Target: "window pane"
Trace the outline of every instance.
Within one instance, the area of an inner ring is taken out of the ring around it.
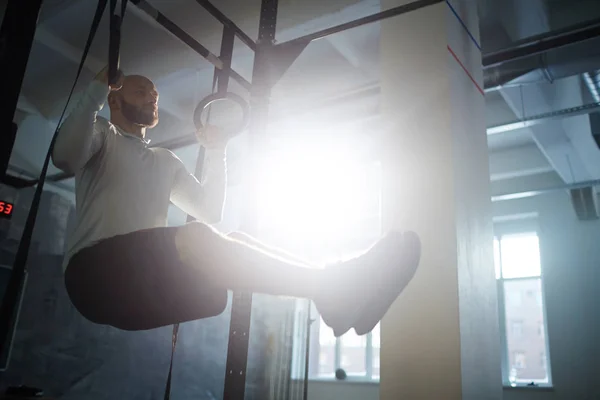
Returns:
[[[375,327],[371,333],[372,353],[372,379],[379,380],[380,378],[380,346],[381,348],[380,341],[380,322]]]
[[[336,338],[335,337],[332,329],[326,325],[322,318],[320,316],[319,339],[319,344],[322,346],[335,346],[336,342]]]
[[[371,333],[372,337],[372,346],[375,348],[380,348],[380,323],[378,323],[372,331]]]
[[[501,237],[500,249],[501,253],[502,275],[503,278],[517,278],[535,276],[541,276],[541,270],[538,238],[536,234],[521,234],[519,235],[509,235]]]
[[[320,347],[319,358],[319,362],[318,375],[322,377],[325,376],[334,376],[335,352],[335,346]]]
[[[341,337],[340,367],[349,375],[355,375],[366,376],[366,335],[360,336],[356,335],[355,331],[351,330],[346,334]]]
[[[374,347],[372,352],[373,356],[372,361],[372,378],[377,380],[380,379],[380,349]]]
[[[335,360],[336,340],[332,329],[325,324],[322,318],[320,318],[319,333],[319,357],[318,376],[333,376],[335,369]]]
[[[534,278],[524,280],[504,281],[504,293],[507,300],[505,304],[506,331],[509,374],[510,383],[549,383],[547,371],[548,367],[546,353],[546,340],[543,307],[540,301],[542,292],[541,278]],[[508,299],[520,299],[517,303]]]

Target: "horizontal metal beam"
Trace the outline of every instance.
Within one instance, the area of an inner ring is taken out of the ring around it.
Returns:
[[[249,92],[250,92],[252,88],[252,84],[247,80],[240,75],[239,73],[234,70],[230,68],[229,71],[229,76],[237,82]]]
[[[505,63],[540,54],[548,51],[553,50],[583,42],[595,38],[600,37],[600,19],[597,19],[583,23],[571,26],[561,30],[546,33],[527,38],[512,44],[510,48],[504,49],[491,53],[484,54],[482,60],[482,64],[485,69],[500,65]]]
[[[223,69],[223,63],[218,56],[211,52],[177,25],[145,0],[131,0],[132,3],[154,20],[168,32],[187,45],[220,70]]]
[[[349,22],[345,23],[313,33],[285,42],[276,45],[275,48],[293,43],[309,42],[327,37],[334,34],[354,28],[386,19],[417,10],[422,8],[440,3],[441,3],[445,0],[418,0],[413,2],[400,6]]]
[[[37,177],[29,171],[13,166],[9,166],[8,171],[17,175],[5,175],[9,181],[18,182],[21,184],[20,188],[31,187],[36,185],[38,181]],[[56,181],[46,181],[46,183],[55,187],[62,190],[72,192],[74,188],[60,183]]]
[[[215,67],[220,70],[224,70],[224,63],[219,57],[211,52],[204,46],[177,25],[145,0],[130,0],[134,5],[157,23],[173,36],[181,41],[195,51],[209,62]],[[251,88],[251,84],[238,73],[231,69],[229,69],[230,76],[248,90]]]
[[[38,180],[33,180],[25,179],[8,174],[3,174],[5,175],[0,176],[0,184],[3,184],[13,188],[20,189],[33,186],[37,184]]]
[[[244,43],[251,49],[255,52],[257,47],[255,42],[245,33],[232,21],[227,17],[217,8],[208,0],[196,0],[198,4],[199,4],[225,26],[233,30],[238,38]]]
[[[584,115],[600,111],[600,102],[596,103],[597,102],[575,107],[568,108],[536,115],[507,123],[488,127],[486,131],[488,135],[493,135],[520,129],[528,128],[532,126],[543,124],[554,120],[581,115]]]
[[[592,112],[600,112],[600,103],[591,103],[583,106],[575,107],[530,117],[521,120],[508,123],[487,128],[487,134],[491,135],[529,127],[566,117],[588,114]],[[194,134],[186,135],[160,143],[153,144],[151,147],[160,147],[173,150],[197,143],[197,140]],[[73,177],[73,174],[59,173],[47,177],[48,181],[58,182]]]
[[[37,26],[34,40],[54,51],[76,65],[80,64],[82,50],[51,32],[43,26]],[[94,74],[103,69],[107,65],[106,61],[99,60],[91,54],[88,54],[85,60],[84,66],[89,70],[94,72]]]
[[[546,188],[528,191],[520,192],[509,193],[497,195],[491,197],[492,202],[505,201],[510,200],[514,200],[543,195],[559,191],[577,189],[600,185],[600,180],[593,180],[589,181],[580,182],[572,183],[566,183],[562,185]]]

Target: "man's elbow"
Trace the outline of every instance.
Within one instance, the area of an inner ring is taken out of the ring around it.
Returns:
[[[218,210],[213,210],[207,213],[206,217],[207,223],[211,225],[215,225],[221,223],[223,220],[223,210],[222,208]]]
[[[54,148],[51,154],[51,159],[53,164],[59,169],[66,173],[73,173],[75,170],[75,163],[73,159],[66,152],[59,149]]]
[[[216,201],[212,200],[209,205],[207,201],[202,208],[203,210],[202,214],[203,218],[207,224],[213,225],[222,222],[223,218],[224,210],[224,201]]]

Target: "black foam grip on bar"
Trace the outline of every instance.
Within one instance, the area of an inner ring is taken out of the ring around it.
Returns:
[[[122,20],[120,16],[116,15],[111,15],[111,26],[109,42],[109,84],[113,85],[117,83],[119,79],[120,55],[121,31],[121,24]]]

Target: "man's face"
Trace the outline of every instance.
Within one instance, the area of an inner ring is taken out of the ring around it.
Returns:
[[[138,125],[148,128],[152,128],[156,126],[159,120],[158,113],[158,101],[159,95],[153,83],[145,77],[132,75],[126,77],[122,87],[116,94],[120,111],[124,117],[132,123]]]

